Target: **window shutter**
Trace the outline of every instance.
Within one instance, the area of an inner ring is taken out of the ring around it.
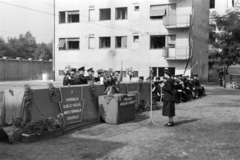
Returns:
[[[168,44],[170,44],[175,45],[176,43],[176,35],[170,35],[172,36],[168,36]]]
[[[66,40],[64,39],[60,39],[59,42],[59,47],[62,48],[65,46]]]
[[[79,11],[70,11],[72,12],[67,12],[69,16],[70,15],[74,15],[79,14]]]
[[[95,10],[91,9],[90,11],[89,9],[89,21],[94,21],[95,19]]]
[[[166,6],[151,6],[150,15],[151,16],[164,16],[166,13]]]

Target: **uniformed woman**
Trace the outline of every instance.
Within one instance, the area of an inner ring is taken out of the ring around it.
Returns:
[[[163,98],[163,106],[162,115],[165,116],[169,117],[169,122],[163,126],[171,127],[174,126],[173,118],[175,115],[175,98],[176,90],[174,88],[174,80],[170,77],[172,77],[172,73],[167,69],[164,70],[164,71],[166,79],[164,83],[162,83]]]

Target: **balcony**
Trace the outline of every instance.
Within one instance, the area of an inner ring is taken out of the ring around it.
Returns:
[[[165,52],[163,53],[163,57],[167,58],[165,59],[168,60],[185,60],[189,59],[190,55],[189,52],[190,54],[190,47],[186,47],[188,46],[184,47],[180,47],[170,48],[165,48]]]
[[[168,15],[163,17],[163,24],[167,29],[182,28],[188,28],[190,26],[191,22],[191,15],[189,14],[179,14],[177,15]]]

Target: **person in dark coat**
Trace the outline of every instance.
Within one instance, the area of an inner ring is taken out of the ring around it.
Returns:
[[[94,72],[93,68],[91,68],[87,70],[88,74],[88,76],[86,76],[86,80],[89,81],[95,82],[94,73]]]
[[[85,71],[85,67],[82,67],[78,69],[79,72],[75,77],[76,82],[78,85],[87,84],[87,80],[84,75]]]
[[[168,123],[163,126],[165,126],[169,127],[174,126],[173,118],[175,115],[175,95],[176,93],[174,87],[174,80],[170,77],[172,77],[172,73],[167,69],[164,70],[165,74],[165,77],[168,79],[162,84],[163,98],[163,106],[162,115],[165,116],[169,117],[169,121]]]
[[[68,71],[67,69],[64,77],[63,80],[63,86],[66,86],[70,84],[70,80],[71,78],[69,69]]]
[[[104,77],[104,70],[103,69],[99,69],[98,71],[97,69],[97,74],[98,74],[96,78],[95,77],[95,82],[100,82],[100,78],[103,77]]]

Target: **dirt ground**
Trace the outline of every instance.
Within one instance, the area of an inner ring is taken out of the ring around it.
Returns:
[[[119,125],[97,124],[69,132],[63,136],[29,144],[20,143],[11,145],[4,143],[0,143],[0,160],[28,160],[32,159],[37,160],[124,160],[240,160],[240,90],[224,89],[211,85],[206,86],[207,96],[203,98],[189,102],[176,105],[176,116],[174,120],[177,126],[169,128],[163,126],[167,121],[166,117],[161,116],[161,110],[155,110],[153,113],[153,119],[156,125],[150,124],[146,124],[149,116],[149,112],[145,112],[137,115],[135,121]]]

